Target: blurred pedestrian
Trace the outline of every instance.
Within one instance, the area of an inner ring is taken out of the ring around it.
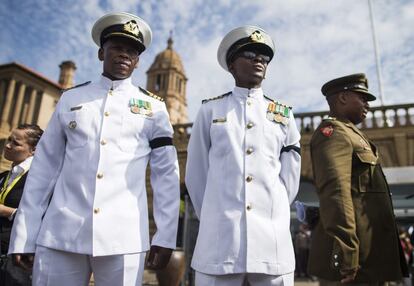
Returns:
[[[26,180],[36,148],[36,146],[43,132],[39,126],[30,124],[20,124],[17,128],[13,129],[10,135],[7,139],[4,149],[4,158],[12,162],[12,169],[0,174],[0,244],[1,255],[0,270],[0,286],[16,286],[31,285],[31,272],[23,269],[14,265],[7,255],[10,239],[10,235],[15,215],[21,199]]]

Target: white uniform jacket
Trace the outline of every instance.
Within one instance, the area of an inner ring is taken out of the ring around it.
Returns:
[[[186,170],[186,185],[200,222],[200,227],[191,267],[198,271],[209,274],[248,273],[260,273],[279,275],[292,272],[295,266],[295,262],[290,231],[290,205],[298,191],[300,172],[299,134],[291,111],[287,126],[265,118],[268,106],[272,101],[264,97],[262,89],[248,89],[235,87],[231,94],[203,103],[192,129],[188,150],[188,156]]]
[[[176,151],[172,143],[173,132],[164,103],[146,94],[132,84],[130,78],[118,81],[112,81],[102,76],[99,82],[86,85],[64,92],[48,125],[37,147],[35,156],[13,227],[9,253],[34,253],[36,244],[42,246],[65,251],[98,256],[141,252],[149,249],[148,209],[145,182],[146,165],[150,159],[151,180],[154,191],[154,216],[158,230],[153,239],[152,244],[175,249],[179,209],[179,175]],[[132,111],[138,105],[143,103],[152,110],[152,114],[143,109]]]

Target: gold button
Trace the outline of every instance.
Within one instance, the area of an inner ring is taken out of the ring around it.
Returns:
[[[99,179],[103,178],[103,173],[98,173],[97,176],[98,180]]]
[[[247,103],[246,101],[247,105],[251,105],[251,101],[247,101]]]
[[[104,139],[102,139],[100,143],[102,144],[100,145],[106,145],[107,141]]]
[[[252,208],[251,204],[247,204],[246,208],[249,212]]]
[[[101,211],[100,210],[99,208],[95,208],[94,211],[95,214],[97,214]]]
[[[251,182],[253,179],[253,177],[249,175],[249,176],[246,177],[246,181],[249,182]]]
[[[251,122],[250,121],[247,125],[247,128],[250,129],[255,125]]]
[[[104,114],[105,116],[109,116],[110,114],[109,110],[108,112],[107,110]]]
[[[248,148],[246,151],[247,154],[249,155],[253,153],[253,148]]]
[[[109,90],[108,94],[112,96],[113,95],[113,91],[111,90]]]

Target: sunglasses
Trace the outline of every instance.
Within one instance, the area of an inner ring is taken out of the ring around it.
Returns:
[[[242,57],[246,59],[252,60],[258,58],[264,62],[266,64],[268,64],[270,61],[270,57],[266,55],[264,55],[258,52],[254,51],[243,51],[239,53],[238,52],[235,56],[235,60],[238,57]]]

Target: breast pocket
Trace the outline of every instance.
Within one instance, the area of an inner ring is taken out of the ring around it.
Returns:
[[[120,136],[118,140],[118,144],[121,150],[124,152],[137,154],[149,147],[149,143],[150,133],[153,121],[151,117],[146,116],[137,114],[123,115]]]
[[[263,135],[264,133],[263,140],[264,140],[263,145],[264,154],[273,158],[279,158],[281,149],[285,140],[287,131],[286,129],[287,127],[283,125],[266,119],[263,125]]]
[[[91,129],[92,119],[88,117],[87,110],[81,110],[79,111],[65,112],[60,114],[60,120],[67,138],[67,146],[71,148],[78,148],[82,147],[86,145],[88,141],[88,135]]]
[[[211,148],[210,151],[214,154],[218,156],[222,156],[226,154],[227,154],[231,147],[231,143],[230,136],[231,136],[228,122],[218,122],[216,123],[212,123],[210,127]]]
[[[358,162],[359,160],[357,169],[358,171],[357,176],[359,191],[362,192],[384,192],[384,189],[378,189],[374,188],[373,180],[374,174],[378,159],[376,155],[370,150],[359,150],[355,152]]]

